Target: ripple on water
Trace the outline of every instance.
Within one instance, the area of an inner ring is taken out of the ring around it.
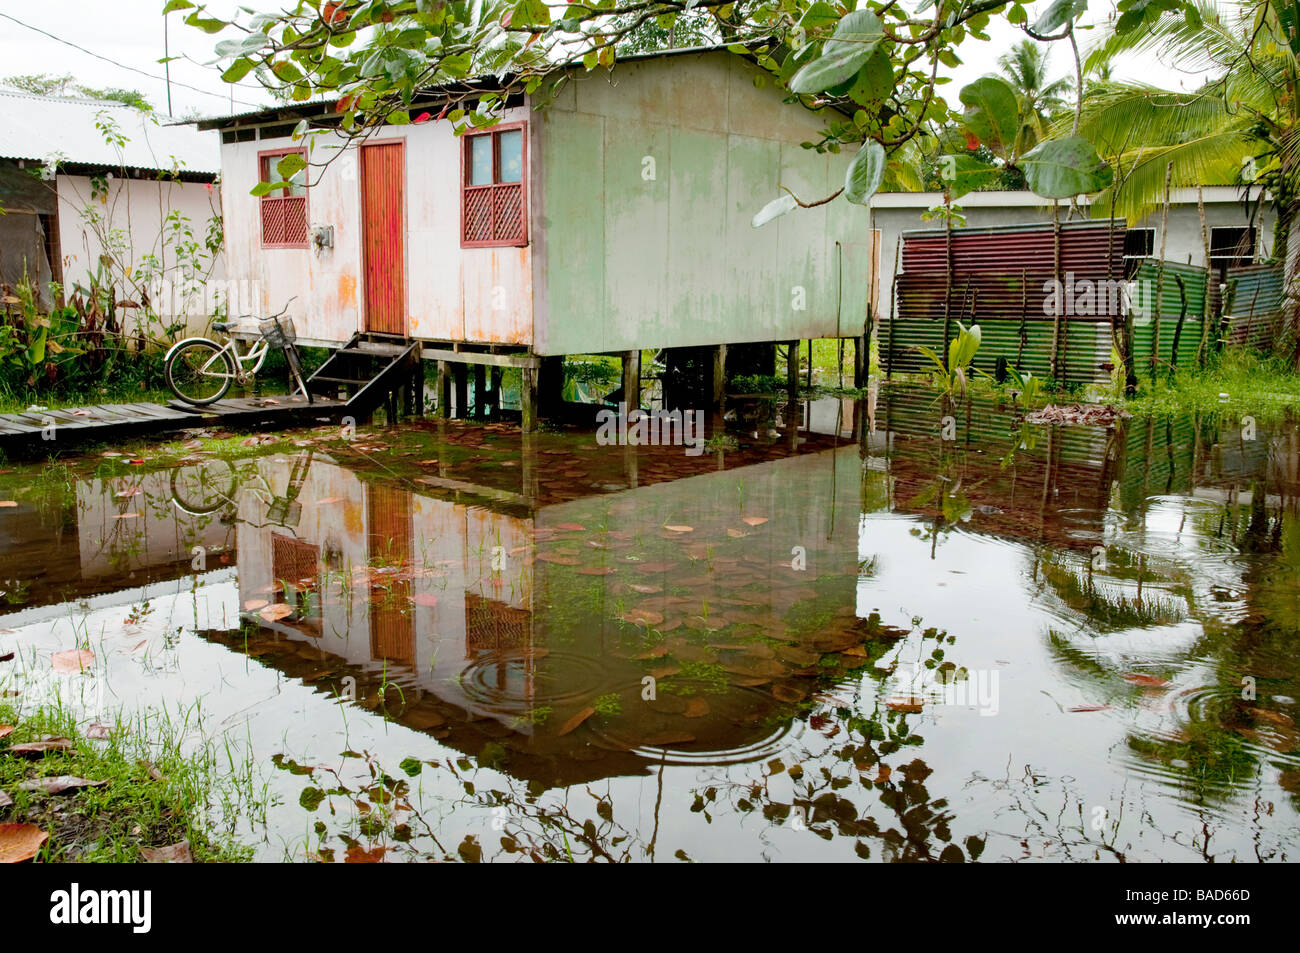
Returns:
[[[523,650],[502,650],[481,654],[461,671],[461,686],[466,695],[485,709],[511,713],[533,709],[542,705],[563,704],[596,695],[607,680],[606,670],[596,659],[576,653],[553,650],[534,652]]]
[[[792,718],[757,738],[726,747],[710,747],[707,741],[683,740],[690,734],[688,721],[677,720],[669,723],[684,730],[678,738],[672,737],[676,732],[668,729],[659,743],[647,740],[658,732],[643,723],[635,725],[615,721],[608,724],[592,724],[592,731],[605,746],[630,753],[656,764],[706,767],[742,764],[768,759],[776,755],[802,733],[802,721]],[[729,707],[742,712],[752,710],[760,711],[773,708],[773,696],[762,688],[730,685],[722,695],[714,694],[701,696],[715,704],[724,699],[731,702]],[[639,691],[640,682],[624,688]],[[700,683],[699,688],[707,688],[706,684]]]

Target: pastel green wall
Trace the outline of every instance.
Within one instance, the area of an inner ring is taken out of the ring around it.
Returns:
[[[749,224],[754,213],[788,186],[804,201],[823,198],[841,186],[850,155],[821,155],[798,144],[818,139],[823,120],[798,105],[785,104],[770,82],[755,85],[762,72],[742,58],[720,51],[620,63],[611,74],[577,75],[552,106],[533,115],[537,194],[534,198],[535,349],[543,355],[840,336],[862,333],[871,266],[868,211],[839,199],[813,210],[799,209],[757,230]],[[794,308],[796,287],[804,289],[804,311]],[[645,175],[652,158],[654,178]]]

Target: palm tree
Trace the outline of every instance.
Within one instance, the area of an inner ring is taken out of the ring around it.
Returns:
[[[1081,132],[1115,168],[1114,185],[1094,203],[1094,213],[1122,216],[1133,222],[1162,202],[1167,173],[1172,186],[1256,184],[1265,188],[1276,215],[1274,249],[1285,254],[1286,286],[1294,292],[1300,272],[1300,230],[1292,227],[1300,207],[1300,54],[1299,9],[1289,0],[1195,0],[1192,6],[1121,33],[1115,26],[1088,58],[1094,67],[1122,52],[1161,56],[1162,61],[1190,73],[1209,76],[1198,89],[1184,94],[1135,83],[1097,83],[1084,102]]]
[[[1065,105],[1065,93],[1071,88],[1068,79],[1048,80],[1049,49],[1031,38],[1019,42],[1007,53],[999,57],[998,65],[1016,93],[1020,108],[1021,122],[1016,154],[1022,155],[1045,137],[1052,115]]]

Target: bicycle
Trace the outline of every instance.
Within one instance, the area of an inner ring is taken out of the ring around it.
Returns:
[[[242,387],[251,382],[262,367],[271,348],[277,347],[284,351],[289,368],[299,391],[312,403],[312,396],[306,386],[294,341],[292,322],[281,323],[279,319],[289,309],[288,305],[280,313],[257,321],[257,331],[253,332],[241,321],[214,322],[211,327],[214,332],[229,334],[224,345],[205,337],[191,337],[178,342],[170,348],[165,358],[165,378],[169,387],[182,401],[197,406],[205,406],[220,400],[237,381]],[[248,350],[240,354],[239,342],[249,338],[255,332],[259,337],[248,342]]]

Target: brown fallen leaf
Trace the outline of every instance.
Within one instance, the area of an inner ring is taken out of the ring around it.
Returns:
[[[1078,713],[1083,712],[1090,712],[1112,710],[1113,706],[1105,704],[1097,704],[1095,705],[1084,705],[1076,706],[1066,709],[1070,712]]]
[[[40,757],[51,751],[61,751],[73,749],[74,745],[70,739],[60,737],[14,745],[4,749],[6,753],[27,757]]]
[[[107,780],[92,780],[70,775],[61,775],[33,779],[19,783],[17,787],[21,790],[30,791],[38,791],[48,794],[54,795],[90,787],[101,787],[107,785]]]
[[[0,863],[15,863],[27,861],[34,858],[50,835],[33,824],[0,824]]]
[[[744,538],[748,536],[748,533],[732,528],[726,528],[726,534],[732,538]]]
[[[594,707],[588,706],[577,713],[562,724],[557,733],[560,736],[566,735],[572,732],[595,713]]]
[[[15,727],[11,725],[0,725],[0,739],[6,737],[14,731]]]
[[[182,841],[176,844],[158,848],[141,848],[140,853],[142,860],[147,863],[193,863],[192,852],[188,841]]]
[[[752,528],[763,524],[769,521],[768,518],[758,517],[745,517],[741,520]]]
[[[243,605],[244,610],[250,612],[258,610],[265,607],[269,604],[267,599],[251,599],[244,602]]]
[[[637,584],[629,584],[628,588],[636,592],[643,594],[655,594],[663,592],[662,586]]]
[[[11,806],[14,803],[11,797],[4,792],[0,790],[0,808]]]
[[[1158,688],[1167,686],[1171,683],[1167,680],[1155,676],[1139,673],[1126,673],[1121,677],[1126,681],[1144,687]]]
[[[80,672],[91,667],[95,658],[93,652],[83,649],[75,649],[52,654],[53,669],[57,672],[64,673],[73,673]]]
[[[276,603],[263,607],[258,613],[260,617],[269,622],[274,622],[288,617],[293,614],[293,608],[287,604],[281,603]]]
[[[1290,727],[1294,725],[1294,720],[1286,714],[1264,709],[1251,707],[1246,710],[1256,719],[1269,722],[1273,724],[1285,727]]]
[[[621,617],[625,622],[641,625],[658,625],[664,621],[664,614],[653,610],[641,608],[634,608],[624,612]]]
[[[688,533],[694,531],[693,527],[685,525],[669,525],[665,524],[664,528],[675,533]]]
[[[578,574],[593,576],[604,576],[614,574],[617,570],[611,567],[582,567],[577,570]]]
[[[570,531],[585,531],[586,527],[581,524],[573,522],[564,522],[556,525],[554,528],[559,530]]]
[[[105,740],[110,737],[112,730],[111,726],[97,723],[89,726],[86,730],[85,735],[88,739],[95,740]]]
[[[886,707],[894,711],[909,713],[918,713],[923,710],[925,698],[910,695],[905,697],[893,698],[886,700]]]
[[[686,718],[695,718],[702,717],[708,714],[710,710],[709,703],[704,698],[696,697],[692,697],[687,701],[685,709],[682,713]]]

